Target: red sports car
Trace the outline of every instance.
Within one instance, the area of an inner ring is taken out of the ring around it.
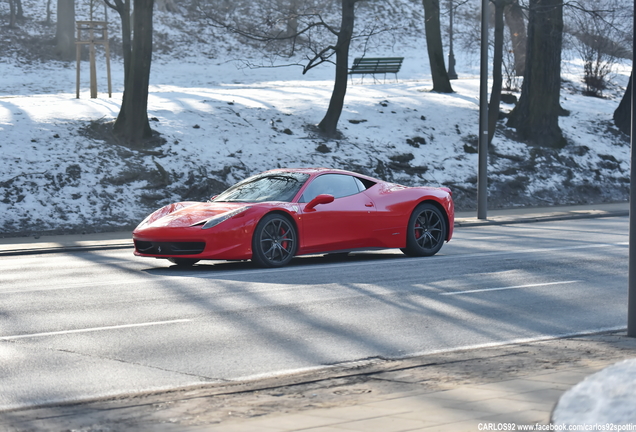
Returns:
[[[276,169],[259,174],[242,181],[206,202],[181,202],[165,206],[148,216],[133,232],[135,255],[168,259],[177,265],[190,266],[201,260],[251,260],[262,267],[278,267],[288,264],[295,255],[339,253],[361,250],[399,248],[409,256],[430,256],[436,254],[453,233],[454,209],[450,188],[406,187],[347,171],[321,168],[306,169]]]

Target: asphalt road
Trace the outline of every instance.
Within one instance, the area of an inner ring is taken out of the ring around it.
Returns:
[[[128,250],[99,251],[2,257],[0,266],[0,410],[45,403],[88,399],[114,395],[255,378],[349,362],[371,361],[375,358],[398,358],[438,351],[626,327],[627,297],[628,216],[539,223],[461,228],[435,258],[408,258],[396,250],[362,254],[335,261],[322,257],[301,257],[284,269],[256,269],[249,263],[207,262],[187,270],[171,267],[167,261],[137,258]]]

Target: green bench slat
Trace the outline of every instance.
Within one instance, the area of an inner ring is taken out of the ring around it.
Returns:
[[[368,58],[365,57],[361,58],[355,58],[352,66],[348,74],[359,74],[392,73],[397,74],[399,71],[404,58],[398,57]]]

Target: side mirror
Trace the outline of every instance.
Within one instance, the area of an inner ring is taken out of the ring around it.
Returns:
[[[314,208],[318,205],[323,204],[327,204],[333,202],[335,198],[334,197],[333,195],[325,194],[320,194],[310,201],[305,207],[305,211],[309,211],[314,210]]]

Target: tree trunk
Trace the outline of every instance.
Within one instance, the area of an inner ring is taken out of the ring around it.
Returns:
[[[290,3],[288,17],[286,25],[286,34],[291,36],[292,35],[296,35],[298,32],[298,5],[296,1],[293,1]]]
[[[496,126],[499,116],[502,85],[503,80],[502,75],[504,27],[504,9],[506,0],[494,0],[495,8],[494,52],[493,61],[493,81],[490,101],[488,109],[488,143],[491,144],[495,132]]]
[[[9,0],[10,11],[9,28],[16,28],[16,17],[17,19],[15,0]]]
[[[318,129],[324,134],[329,137],[335,136],[337,132],[337,126],[343,107],[348,81],[348,65],[349,49],[354,27],[354,7],[357,0],[342,0],[342,20],[335,51],[336,55],[335,78],[334,87],[327,112],[319,124]]]
[[[57,0],[57,19],[56,42],[56,53],[61,59],[67,61],[74,60],[76,56],[75,37],[75,0]]]
[[[425,12],[425,29],[427,48],[433,84],[433,91],[444,93],[453,93],[449,77],[444,62],[443,43],[442,45],[440,18],[440,11],[439,0],[423,0],[423,4]]]
[[[126,82],[130,74],[132,51],[132,36],[131,15],[130,0],[125,0],[125,2],[120,4],[116,10],[117,10],[120,16],[122,24],[122,45],[124,65],[124,82]]]
[[[121,20],[122,34],[122,46],[124,65],[124,83],[125,83],[129,74],[131,58],[132,45],[131,40],[132,35],[131,28],[130,0],[115,0],[112,4],[109,0],[105,0],[105,4],[116,11],[119,15]]]
[[[633,81],[633,76],[630,76],[628,86],[624,95],[619,105],[615,111],[613,115],[613,119],[615,124],[621,131],[627,135],[630,135],[631,131],[631,123],[632,119],[631,108],[631,97]]]
[[[520,99],[517,105],[510,115],[508,125],[516,129],[520,137],[530,145],[558,148],[562,148],[566,143],[558,123],[558,117],[564,113],[559,103],[561,79],[560,80],[562,39],[563,35],[563,0],[530,0],[530,7],[528,29],[528,49],[526,66]]]
[[[527,38],[523,12],[518,0],[513,0],[509,6],[505,10],[505,20],[510,32],[515,66],[515,72],[516,76],[523,76],[525,69],[527,45]]]
[[[290,57],[295,54],[296,46],[296,38],[298,34],[298,11],[299,9],[298,0],[291,0],[288,5],[287,19],[286,28],[286,35],[291,38],[289,42],[290,44],[290,50],[289,55]]]
[[[132,42],[132,49],[129,55],[128,67],[125,63],[125,77],[124,92],[121,109],[114,126],[114,133],[123,139],[132,147],[143,148],[146,140],[152,137],[152,131],[149,124],[147,112],[148,91],[152,53],[152,36],[153,28],[152,24],[154,0],[134,0],[134,38]]]
[[[51,25],[51,18],[50,20],[51,14],[51,9],[50,4],[51,6],[51,0],[47,0],[46,15],[46,24],[47,26]]]

